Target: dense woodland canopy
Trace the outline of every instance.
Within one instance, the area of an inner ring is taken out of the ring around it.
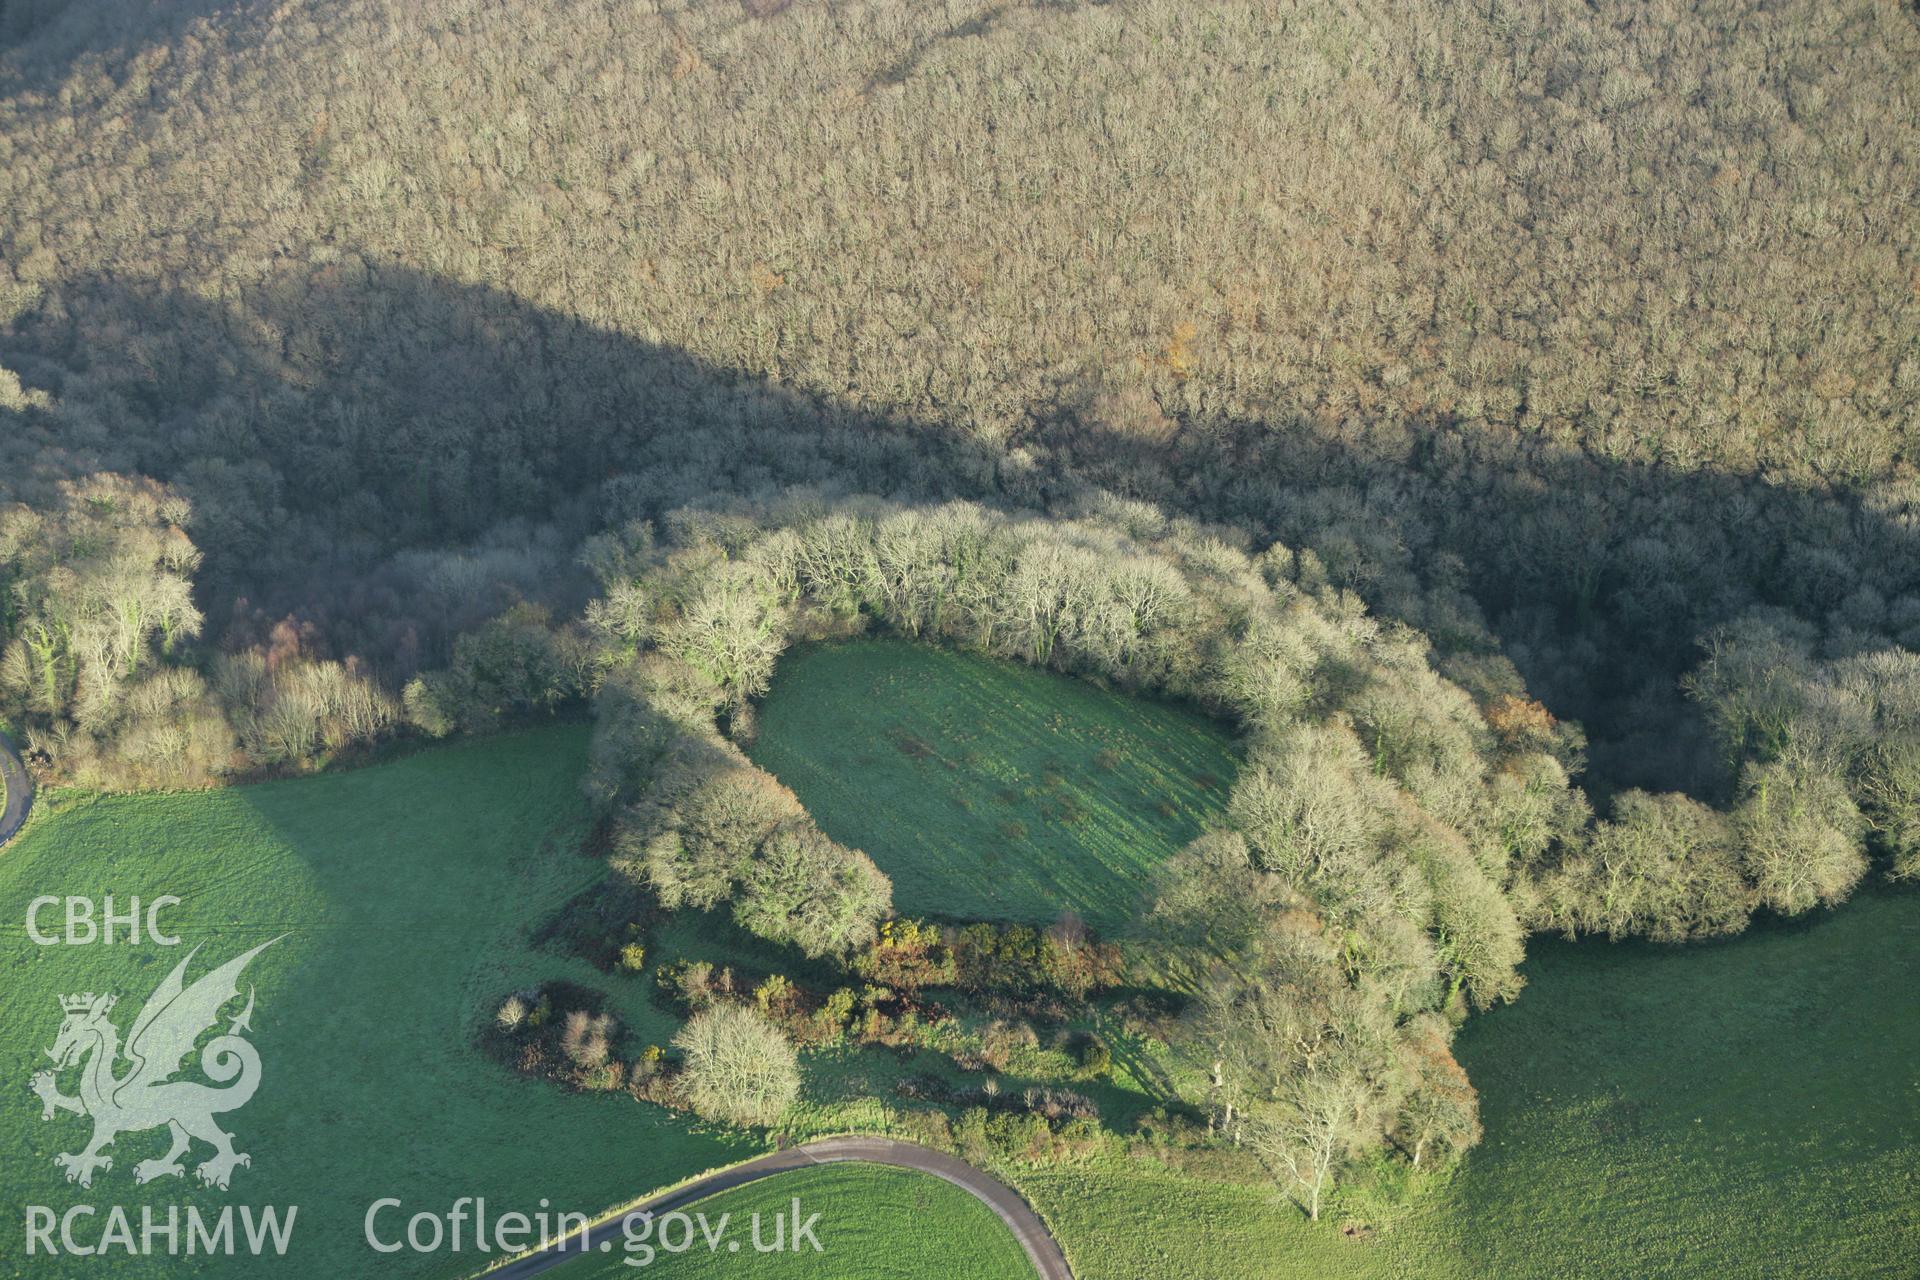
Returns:
[[[1912,213],[1920,42],[1910,5],[1228,6],[1224,5],[239,4],[214,15],[100,3],[10,7],[0,87],[0,397],[11,495],[44,506],[54,480],[104,469],[162,479],[192,501],[209,639],[258,647],[289,616],[304,653],[363,663],[395,680],[446,658],[452,635],[515,597],[567,590],[552,569],[601,518],[655,512],[707,491],[798,481],[1043,503],[1091,483],[1318,550],[1336,578],[1451,645],[1495,637],[1552,709],[1589,726],[1596,779],[1727,798],[1736,784],[1674,692],[1704,633],[1765,604],[1811,624],[1822,657],[1920,641],[1912,525],[1920,288]]]
[[[608,742],[633,710],[673,706],[676,790],[647,792],[637,739],[593,780],[598,802],[628,815],[627,861],[667,900],[732,906],[741,923],[822,954],[856,943],[887,906],[885,879],[761,783],[719,731],[746,719],[795,616],[849,618],[1211,703],[1256,743],[1225,830],[1183,853],[1159,888],[1158,927],[1239,936],[1238,980],[1198,1002],[1195,1035],[1256,1021],[1340,1029],[1339,1071],[1301,1082],[1278,1125],[1367,1112],[1376,1128],[1465,1135],[1438,1019],[1457,1001],[1509,996],[1523,929],[1694,939],[1843,898],[1871,867],[1920,872],[1920,30],[1895,0],[1310,5],[1130,3],[254,3],[158,6],[42,0],[0,9],[0,711],[48,773],[96,786],[193,785],[324,763],[397,732],[449,733],[592,699]],[[1133,679],[1130,633],[1075,599],[1036,632],[1018,582],[1076,581],[1102,539],[1126,542],[1147,597],[1198,601],[1244,578],[1239,613],[1180,634],[1178,665]],[[983,632],[915,613],[883,544],[912,513],[995,528],[1010,576]],[[805,512],[843,520],[846,598],[761,553]],[[1266,1133],[1300,1189],[1320,1187],[1352,1133]],[[1368,654],[1357,668],[1290,630],[1254,625],[1269,593]],[[1379,971],[1327,959],[1318,924],[1364,918]],[[1240,1080],[1297,1072],[1298,1062],[1234,1041]],[[1219,548],[1206,578],[1162,541]],[[1358,1101],[1354,1080],[1427,1084]],[[800,902],[794,886],[824,877],[844,892]]]

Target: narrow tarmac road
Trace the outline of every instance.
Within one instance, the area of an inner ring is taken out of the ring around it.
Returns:
[[[4,845],[23,826],[31,807],[34,787],[22,760],[13,744],[4,734],[0,734],[0,780],[4,785],[4,808],[0,810],[0,845]]]
[[[973,1166],[955,1158],[911,1143],[876,1137],[847,1137],[822,1140],[771,1153],[716,1173],[643,1202],[554,1247],[485,1273],[487,1280],[522,1280],[589,1253],[602,1253],[602,1241],[612,1244],[607,1256],[622,1246],[624,1221],[642,1212],[658,1216],[719,1192],[785,1172],[839,1161],[861,1161],[910,1169],[939,1177],[964,1189],[989,1206],[1018,1239],[1041,1280],[1072,1280],[1066,1258],[1038,1216],[1015,1191]]]

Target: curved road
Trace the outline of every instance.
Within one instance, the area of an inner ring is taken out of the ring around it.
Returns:
[[[847,1137],[822,1140],[774,1152],[718,1172],[642,1202],[589,1228],[586,1234],[486,1273],[487,1280],[517,1280],[538,1274],[587,1253],[599,1253],[602,1240],[619,1249],[625,1220],[638,1213],[663,1214],[714,1194],[774,1175],[825,1163],[861,1161],[905,1168],[937,1176],[966,1190],[991,1208],[1020,1242],[1041,1280],[1072,1280],[1066,1259],[1036,1213],[1016,1192],[968,1163],[915,1144],[878,1137]]]
[[[14,745],[4,734],[0,734],[0,782],[4,783],[4,809],[0,811],[0,845],[4,845],[24,823],[31,807],[33,796],[32,782]]]

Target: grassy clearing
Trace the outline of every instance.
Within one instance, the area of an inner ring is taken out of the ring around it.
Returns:
[[[1238,765],[1235,749],[1222,727],[1189,709],[1107,693],[1080,680],[896,639],[804,648],[784,660],[760,713],[760,733],[750,755],[792,788],[828,835],[868,852],[894,882],[896,909],[903,913],[1046,922],[1071,907],[1098,928],[1115,929],[1137,913],[1149,868],[1195,836],[1219,812]]]
[[[140,1205],[299,1205],[293,1248],[286,1262],[198,1261],[196,1274],[239,1275],[462,1274],[476,1258],[375,1257],[361,1239],[369,1202],[385,1195],[440,1212],[463,1194],[533,1210],[539,1200],[589,1213],[757,1149],[620,1096],[569,1096],[496,1067],[469,1047],[474,1017],[499,991],[557,976],[609,989],[622,1015],[635,1023],[662,1020],[637,984],[614,984],[582,962],[530,949],[527,930],[603,869],[574,851],[584,811],[577,792],[586,732],[568,727],[458,745],[352,773],[217,792],[60,802],[0,857],[0,908],[8,998],[0,1007],[0,1079],[20,1093],[0,1111],[6,1225],[0,1228],[0,1275],[48,1274],[44,1260],[23,1260],[22,1204]],[[178,1179],[136,1187],[131,1167],[164,1148],[163,1132],[124,1135],[111,1150],[116,1164],[85,1191],[65,1183],[51,1159],[84,1143],[91,1124],[68,1114],[46,1123],[25,1085],[60,1024],[59,993],[117,990],[121,1029],[181,952],[152,946],[35,947],[23,934],[28,902],[38,894],[181,896],[166,924],[205,949],[192,972],[284,931],[290,936],[257,959],[246,977],[259,988],[253,1038],[265,1065],[259,1094],[223,1121],[253,1158],[224,1195]],[[113,1263],[114,1275],[179,1275],[184,1260]]]
[[[614,1280],[640,1274],[691,1280],[727,1276],[772,1276],[793,1280],[1031,1280],[1033,1269],[1015,1238],[985,1205],[963,1190],[930,1175],[890,1167],[844,1164],[786,1173],[705,1199],[684,1212],[705,1214],[710,1228],[718,1233],[721,1214],[729,1215],[726,1239],[740,1246],[730,1252],[725,1241],[710,1251],[696,1227],[691,1250],[678,1254],[659,1253],[644,1270],[628,1265],[619,1245],[609,1258],[586,1258],[555,1271],[559,1280]],[[776,1218],[784,1214],[791,1230],[792,1203],[797,1197],[802,1221],[817,1212],[821,1217],[814,1229],[822,1250],[758,1254],[753,1250],[752,1217],[760,1214],[762,1243],[773,1242]]]

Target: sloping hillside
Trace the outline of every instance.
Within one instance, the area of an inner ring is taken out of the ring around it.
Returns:
[[[154,475],[190,496],[217,630],[241,596],[266,621],[297,612],[332,649],[405,674],[446,626],[389,600],[420,595],[419,575],[366,588],[399,549],[495,537],[525,548],[520,516],[586,531],[605,515],[651,515],[700,493],[797,482],[1045,503],[1092,483],[1317,550],[1336,580],[1455,648],[1498,641],[1557,712],[1591,722],[1597,765],[1626,781],[1714,788],[1672,693],[1701,633],[1759,603],[1867,643],[1920,642],[1911,467],[1920,385],[1915,13],[1892,0],[1765,3],[1227,4],[289,3],[38,6],[0,65],[0,440],[2,485],[38,504],[55,476],[102,466]]]

